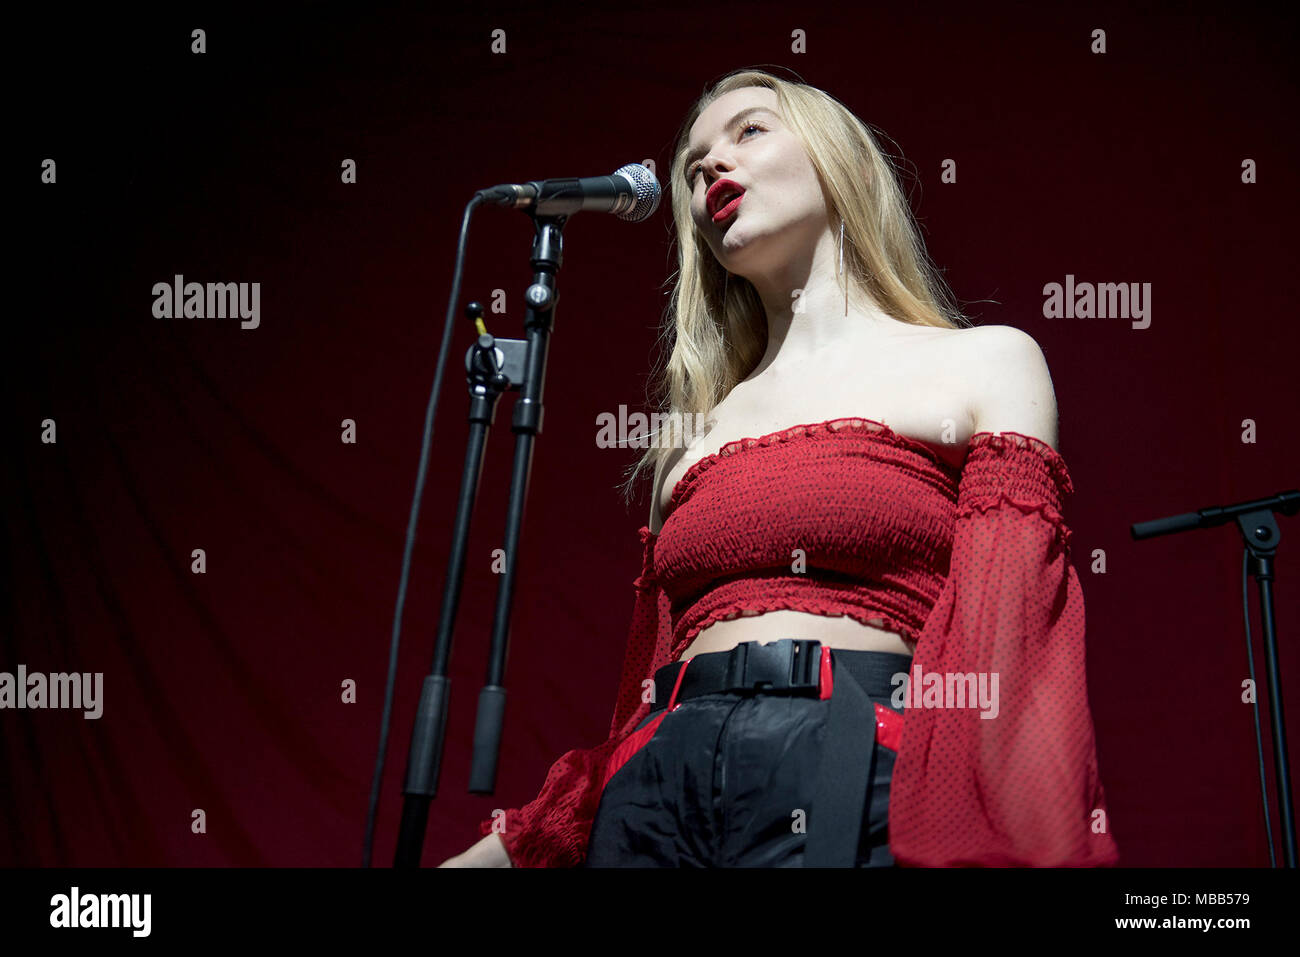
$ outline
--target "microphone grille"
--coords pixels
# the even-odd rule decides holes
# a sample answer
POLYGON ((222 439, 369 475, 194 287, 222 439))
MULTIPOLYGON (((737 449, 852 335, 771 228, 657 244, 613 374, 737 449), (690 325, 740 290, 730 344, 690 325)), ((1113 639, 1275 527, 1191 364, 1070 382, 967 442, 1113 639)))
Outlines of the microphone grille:
POLYGON ((632 208, 615 214, 621 218, 633 222, 644 220, 654 213, 659 204, 662 191, 660 184, 652 171, 641 163, 630 163, 617 170, 614 175, 621 176, 630 182, 635 188, 636 200, 632 208))

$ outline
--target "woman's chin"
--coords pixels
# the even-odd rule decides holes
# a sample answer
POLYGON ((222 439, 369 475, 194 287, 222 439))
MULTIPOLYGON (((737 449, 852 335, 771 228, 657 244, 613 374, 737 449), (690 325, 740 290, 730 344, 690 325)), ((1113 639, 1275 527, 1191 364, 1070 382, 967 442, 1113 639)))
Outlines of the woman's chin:
POLYGON ((729 236, 724 238, 721 244, 721 255, 715 258, 734 276, 749 278, 756 268, 756 246, 753 236, 739 234, 733 239, 729 236))

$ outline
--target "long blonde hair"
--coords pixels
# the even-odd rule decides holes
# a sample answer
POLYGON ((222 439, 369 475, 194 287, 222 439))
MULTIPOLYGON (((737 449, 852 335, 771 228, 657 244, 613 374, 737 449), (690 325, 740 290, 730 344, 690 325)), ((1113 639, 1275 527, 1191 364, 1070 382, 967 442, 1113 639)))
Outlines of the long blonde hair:
POLYGON ((957 306, 945 281, 929 260, 908 203, 898 183, 894 166, 879 146, 871 129, 835 98, 817 88, 753 68, 730 72, 705 92, 689 110, 677 138, 668 182, 679 266, 660 332, 660 355, 671 340, 668 362, 651 374, 650 408, 656 411, 663 427, 646 435, 648 450, 634 465, 622 488, 629 504, 636 477, 681 443, 680 427, 688 415, 706 414, 757 367, 768 345, 765 311, 755 288, 743 277, 728 275, 695 227, 690 210, 691 191, 685 186, 685 161, 691 127, 704 109, 722 95, 745 86, 773 89, 785 124, 802 142, 836 219, 844 224, 844 278, 859 293, 865 290, 882 311, 896 319, 918 325, 959 328, 973 325, 957 306))

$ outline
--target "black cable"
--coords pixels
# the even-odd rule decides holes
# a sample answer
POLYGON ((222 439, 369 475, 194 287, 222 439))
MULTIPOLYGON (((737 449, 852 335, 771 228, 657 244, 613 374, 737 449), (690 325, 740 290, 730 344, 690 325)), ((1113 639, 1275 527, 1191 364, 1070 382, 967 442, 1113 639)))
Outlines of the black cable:
POLYGON ((420 506, 426 475, 437 405, 446 359, 450 349, 455 321, 455 310, 459 295, 469 227, 474 209, 483 201, 483 196, 477 192, 464 209, 457 250, 452 286, 446 314, 443 339, 438 356, 434 380, 426 411, 423 433, 423 441, 408 525, 391 638, 389 664, 377 757, 371 790, 364 842, 362 867, 370 867, 372 854, 375 823, 380 797, 399 655, 401 621, 405 601, 420 506))

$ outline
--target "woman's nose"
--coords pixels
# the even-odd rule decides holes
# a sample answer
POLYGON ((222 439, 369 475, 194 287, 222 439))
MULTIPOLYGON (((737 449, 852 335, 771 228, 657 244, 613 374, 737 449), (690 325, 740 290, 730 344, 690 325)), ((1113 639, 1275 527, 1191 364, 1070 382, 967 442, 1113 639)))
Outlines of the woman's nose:
POLYGON ((704 164, 707 180, 710 184, 720 178, 722 178, 734 170, 734 164, 729 160, 724 157, 717 157, 715 158, 706 160, 704 164))

